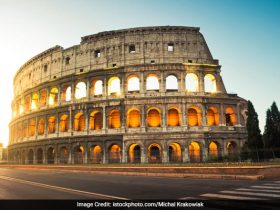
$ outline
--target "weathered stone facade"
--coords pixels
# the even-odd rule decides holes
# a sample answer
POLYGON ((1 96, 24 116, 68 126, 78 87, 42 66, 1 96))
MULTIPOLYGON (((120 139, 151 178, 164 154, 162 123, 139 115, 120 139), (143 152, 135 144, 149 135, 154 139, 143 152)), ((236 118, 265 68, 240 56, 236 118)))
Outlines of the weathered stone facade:
POLYGON ((235 94, 227 94, 220 73, 220 67, 218 60, 214 60, 203 37, 198 28, 188 27, 166 26, 163 27, 152 27, 136 28, 105 32, 83 37, 80 44, 66 49, 59 46, 49 49, 31 59, 22 66, 16 74, 14 80, 14 99, 12 103, 13 118, 10 124, 9 161, 19 163, 119 163, 176 162, 205 161, 227 155, 233 155, 238 152, 246 139, 245 116, 247 102, 235 94))

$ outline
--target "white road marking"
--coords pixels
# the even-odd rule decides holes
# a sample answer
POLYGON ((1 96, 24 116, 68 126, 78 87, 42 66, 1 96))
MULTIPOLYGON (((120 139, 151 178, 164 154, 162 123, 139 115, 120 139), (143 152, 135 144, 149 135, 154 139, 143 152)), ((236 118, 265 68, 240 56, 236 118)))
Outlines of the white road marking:
POLYGON ((244 188, 239 188, 235 190, 245 191, 249 191, 262 192, 269 192, 276 193, 280 193, 280 190, 276 190, 264 189, 258 189, 244 188))
POLYGON ((280 195, 268 193, 262 193, 248 192, 232 191, 219 191, 222 193, 236 194, 241 195, 257 196, 269 197, 274 198, 280 198, 280 195))
POLYGON ((110 199, 125 200, 131 200, 127 198, 114 196, 103 194, 91 192, 78 190, 67 188, 51 185, 35 182, 30 181, 26 180, 18 179, 10 177, 4 176, 0 176, 0 179, 16 182, 26 184, 35 186, 40 187, 57 190, 61 191, 74 193, 78 194, 87 195, 98 197, 110 199))
POLYGON ((275 183, 277 184, 273 183, 275 184, 271 183, 263 184, 266 186, 276 186, 280 187, 280 183, 275 183))
POLYGON ((247 197, 239 196, 231 195, 217 194, 208 193, 200 195, 201 196, 212 198, 230 199, 237 200, 266 200, 261 198, 247 197))
POLYGON ((194 197, 181 197, 183 198, 179 198, 179 200, 200 200, 198 198, 194 197))
POLYGON ((278 187, 271 186, 267 186, 261 185, 263 186, 251 186, 252 188, 256 188, 269 189, 279 189, 280 191, 280 186, 278 187))

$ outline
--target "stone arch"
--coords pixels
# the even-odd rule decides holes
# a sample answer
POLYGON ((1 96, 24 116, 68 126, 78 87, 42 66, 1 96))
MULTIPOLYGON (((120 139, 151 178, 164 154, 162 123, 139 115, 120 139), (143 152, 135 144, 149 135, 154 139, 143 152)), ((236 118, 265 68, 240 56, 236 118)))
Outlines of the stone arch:
POLYGON ((169 145, 168 150, 169 158, 169 162, 173 163, 182 162, 182 151, 181 147, 179 143, 174 142, 170 144, 169 145))
POLYGON ((201 110, 200 108, 196 106, 193 106, 188 109, 188 125, 191 126, 201 126, 202 124, 201 110))
POLYGON ((48 132, 49 134, 57 132, 56 131, 56 117, 54 116, 50 116, 48 119, 48 132))
POLYGON ((28 152, 28 157, 27 155, 28 160, 27 158, 28 164, 33 164, 34 162, 34 153, 33 149, 30 149, 28 152))
POLYGON ((21 153, 21 160, 22 164, 25 164, 26 162, 26 156, 25 151, 24 149, 21 153))
POLYGON ((200 144, 196 141, 192 141, 189 145, 189 154, 190 162, 199 162, 201 161, 202 151, 201 153, 201 148, 200 144))
POLYGON ((102 147, 99 145, 94 145, 90 147, 90 162, 93 163, 102 163, 103 158, 103 154, 102 147))
POLYGON ((218 160, 218 159, 220 156, 220 144, 216 141, 211 141, 209 144, 208 149, 209 155, 209 159, 212 160, 218 160))
POLYGON ((131 163, 140 163, 141 161, 141 148, 139 144, 134 143, 130 145, 128 149, 128 162, 131 163))
POLYGON ((119 128, 121 127, 121 123, 120 116, 121 115, 120 110, 116 109, 114 109, 110 111, 109 116, 109 128, 119 128))
POLYGON ((49 105, 53 106, 51 105, 57 105, 58 101, 58 88, 54 87, 50 90, 49 99, 49 105))
POLYGON ((85 127, 85 121, 84 114, 81 112, 77 112, 79 113, 75 114, 74 121, 74 130, 77 131, 84 131, 85 127))
POLYGON ((78 100, 86 97, 87 93, 87 87, 85 82, 81 81, 79 82, 75 85, 75 99, 79 99, 78 100))
POLYGON ((168 126, 172 126, 170 127, 176 126, 180 126, 180 117, 179 112, 177 108, 173 108, 173 107, 169 109, 168 112, 168 118, 167 122, 168 126))
POLYGON ((103 123, 103 117, 101 112, 96 110, 94 112, 93 110, 90 114, 89 129, 92 130, 98 130, 102 129, 103 123))
POLYGON ((72 97, 72 92, 71 87, 69 84, 68 86, 64 86, 62 89, 61 96, 61 100, 62 102, 66 102, 71 101, 72 97))
POLYGON ((54 164, 55 160, 55 149, 53 147, 49 147, 47 151, 47 163, 50 164, 54 164))
POLYGON ((59 158, 60 156, 59 161, 59 163, 63 164, 67 164, 69 159, 70 152, 68 148, 66 146, 62 146, 59 150, 59 158))
POLYGON ((219 124, 219 112, 217 108, 215 107, 209 107, 207 111, 207 125, 210 126, 218 126, 219 124))
POLYGON ((93 80, 91 83, 91 95, 94 96, 101 96, 103 93, 103 81, 101 80, 93 80))
POLYGON ((47 100, 47 91, 48 90, 44 89, 40 91, 40 100, 39 98, 40 105, 41 107, 46 106, 47 100))
POLYGON ((38 129, 37 127, 38 131, 37 130, 38 134, 39 135, 43 135, 45 130, 45 120, 42 118, 40 118, 38 122, 38 129))
POLYGON ((225 117, 226 125, 228 126, 232 126, 236 125, 237 121, 236 119, 236 115, 234 109, 230 106, 228 106, 225 110, 225 117))
POLYGON ((152 90, 156 91, 154 90, 158 91, 159 89, 159 79, 157 75, 155 74, 149 74, 146 79, 146 90, 152 90))
POLYGON ((38 107, 38 103, 39 97, 37 92, 33 93, 32 95, 31 110, 36 110, 38 107))
POLYGON ((198 76, 194 73, 187 73, 185 78, 185 82, 186 90, 189 92, 197 92, 199 91, 199 87, 198 76))
POLYGON ((109 163, 121 163, 121 147, 117 144, 112 144, 109 148, 109 160, 108 158, 109 163))
POLYGON ((217 88, 216 79, 214 75, 212 74, 206 74, 204 77, 204 91, 206 92, 213 93, 217 92, 217 88))
POLYGON ((148 127, 160 127, 161 125, 161 121, 160 110, 158 108, 152 107, 149 110, 148 108, 147 117, 147 123, 148 127))
POLYGON ((84 162, 84 154, 85 150, 83 146, 79 145, 78 145, 74 147, 73 150, 74 164, 83 164, 84 162))
POLYGON ((35 134, 35 119, 33 118, 29 120, 29 136, 34 136, 35 134))
POLYGON ((29 112, 31 108, 31 99, 30 95, 26 95, 28 96, 25 96, 24 100, 25 104, 25 112, 29 112))
POLYGON ((162 147, 157 143, 153 143, 148 146, 148 162, 151 163, 161 163, 162 161, 162 147))
POLYGON ((121 90, 120 85, 120 81, 119 77, 113 76, 115 77, 111 77, 108 81, 108 95, 120 95, 121 90))
POLYGON ((178 80, 176 76, 172 74, 170 76, 169 74, 166 78, 166 89, 167 91, 171 91, 178 90, 178 80))
POLYGON ((227 143, 227 148, 228 156, 231 158, 235 158, 238 154, 238 147, 236 142, 232 141, 231 141, 227 143))
POLYGON ((140 91, 140 81, 138 76, 136 75, 131 75, 127 77, 127 91, 130 92, 135 92, 140 91))
POLYGON ((139 110, 135 108, 132 108, 128 110, 127 115, 127 127, 132 128, 140 127, 140 114, 139 110))
POLYGON ((39 148, 38 147, 36 156, 37 160, 37 164, 42 164, 43 162, 43 157, 44 153, 43 155, 43 149, 41 148, 39 148))
POLYGON ((67 114, 63 114, 60 118, 60 132, 67 132, 69 128, 69 118, 67 114))

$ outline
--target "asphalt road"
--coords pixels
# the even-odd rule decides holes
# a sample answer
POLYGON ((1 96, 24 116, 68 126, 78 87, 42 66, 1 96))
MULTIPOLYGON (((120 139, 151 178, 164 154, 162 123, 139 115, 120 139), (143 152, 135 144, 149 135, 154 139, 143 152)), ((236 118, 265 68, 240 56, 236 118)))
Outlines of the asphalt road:
MULTIPOLYGON (((258 201, 269 201, 271 209, 277 209, 280 198, 280 176, 279 180, 265 181, 231 180, 211 180, 176 178, 148 177, 105 175, 89 174, 73 172, 24 170, 7 168, 0 168, 0 200, 19 199, 32 199, 66 199, 74 200, 87 199, 92 200, 96 199, 129 200, 193 200, 191 199, 206 201, 212 199, 217 200, 234 201, 241 200, 240 202, 245 200, 258 201)), ((265 204, 268 210, 269 205, 265 204)))

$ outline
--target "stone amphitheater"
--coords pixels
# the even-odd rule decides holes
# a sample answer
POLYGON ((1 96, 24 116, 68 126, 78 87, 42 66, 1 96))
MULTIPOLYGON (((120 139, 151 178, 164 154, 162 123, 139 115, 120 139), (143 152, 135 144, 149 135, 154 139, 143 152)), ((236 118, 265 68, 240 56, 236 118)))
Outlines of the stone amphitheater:
POLYGON ((221 75, 219 61, 213 58, 203 36, 197 27, 167 26, 145 27, 108 31, 82 37, 80 44, 66 49, 56 46, 45 51, 28 60, 17 72, 14 78, 14 98, 12 104, 12 119, 9 125, 10 135, 8 150, 9 161, 18 164, 74 164, 115 163, 179 163, 215 161, 225 156, 233 157, 238 154, 246 139, 246 117, 247 101, 234 94, 227 93, 221 75))

